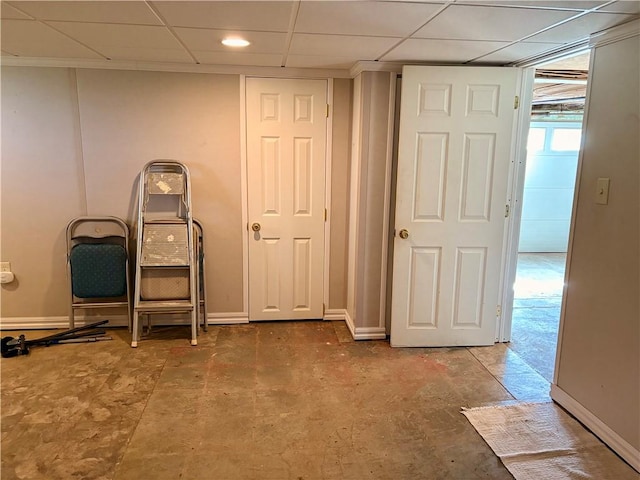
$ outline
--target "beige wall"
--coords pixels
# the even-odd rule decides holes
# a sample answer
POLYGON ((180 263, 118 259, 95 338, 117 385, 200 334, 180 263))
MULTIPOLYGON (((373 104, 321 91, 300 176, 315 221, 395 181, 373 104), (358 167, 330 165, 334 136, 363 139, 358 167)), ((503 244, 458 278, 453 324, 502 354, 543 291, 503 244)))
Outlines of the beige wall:
POLYGON ((386 268, 387 258, 385 243, 388 239, 388 226, 385 222, 385 212, 390 201, 386 196, 386 186, 390 181, 391 149, 393 126, 392 108, 395 101, 395 76, 387 72, 362 72, 356 80, 357 85, 354 91, 354 118, 352 146, 351 197, 351 230, 349 236, 349 277, 347 311, 357 339, 361 335, 384 337, 385 333, 386 268))
POLYGON ((640 204, 640 64, 639 36, 594 49, 590 79, 591 84, 585 128, 585 140, 578 183, 573 236, 568 269, 568 278, 561 332, 556 380, 557 387, 596 417, 634 448, 640 450, 640 314, 639 302, 640 282, 640 238, 639 234, 640 204), (599 177, 611 178, 608 206, 595 204, 596 182, 599 177))
POLYGON ((347 288, 346 271, 348 248, 348 217, 350 165, 351 102, 353 91, 351 79, 335 79, 334 84, 332 160, 330 216, 331 220, 331 240, 329 283, 329 309, 344 309, 346 305, 347 288))
MULTIPOLYGON (((142 167, 151 160, 168 159, 184 162, 191 171, 194 215, 203 223, 206 239, 209 313, 242 312, 242 244, 243 240, 240 147, 240 76, 227 75, 103 70, 6 67, 2 72, 2 261, 10 261, 18 282, 2 286, 2 317, 40 317, 65 316, 68 312, 68 283, 66 277, 64 232, 67 223, 78 215, 116 215, 132 225, 137 211, 137 177, 142 167)), ((330 277, 332 282, 329 304, 336 308, 344 308, 346 204, 343 174, 348 165, 350 80, 336 81, 336 97, 333 146, 335 179, 332 203, 333 221, 330 277)))
POLYGON ((74 86, 74 71, 66 69, 43 69, 11 68, 2 70, 2 135, 1 142, 2 164, 2 194, 1 231, 2 261, 9 261, 16 278, 12 284, 2 285, 2 317, 33 317, 45 315, 66 315, 67 308, 65 227, 71 218, 85 213, 85 205, 79 127, 77 121, 77 98, 74 86))

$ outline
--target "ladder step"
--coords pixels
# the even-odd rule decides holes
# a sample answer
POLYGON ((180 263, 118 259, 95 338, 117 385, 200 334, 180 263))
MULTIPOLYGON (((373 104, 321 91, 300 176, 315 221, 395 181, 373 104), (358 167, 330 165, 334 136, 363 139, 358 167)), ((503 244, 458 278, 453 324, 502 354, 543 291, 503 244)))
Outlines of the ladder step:
POLYGON ((188 226, 185 222, 177 224, 169 224, 165 223, 159 224, 144 224, 143 228, 142 243, 143 241, 142 250, 141 266, 187 266, 190 264, 188 242, 189 237, 188 232, 188 226))
POLYGON ((187 225, 187 220, 181 217, 162 218, 158 217, 159 218, 145 218, 143 222, 145 226, 148 225, 161 225, 165 224, 172 225, 187 225))
POLYGON ((171 173, 151 172, 148 176, 148 193, 154 195, 182 195, 185 190, 185 177, 179 173, 171 173))
POLYGON ((139 301, 135 308, 136 311, 145 312, 181 312, 193 310, 193 304, 188 300, 181 301, 171 300, 165 301, 139 301))

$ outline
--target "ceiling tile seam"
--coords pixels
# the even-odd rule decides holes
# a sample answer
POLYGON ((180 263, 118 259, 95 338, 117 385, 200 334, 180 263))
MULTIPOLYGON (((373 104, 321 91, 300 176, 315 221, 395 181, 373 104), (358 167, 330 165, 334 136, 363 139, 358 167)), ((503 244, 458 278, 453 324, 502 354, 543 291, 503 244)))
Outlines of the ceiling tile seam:
POLYGON ((545 61, 552 57, 555 58, 559 58, 559 56, 566 56, 581 52, 589 51, 589 40, 581 40, 581 41, 569 43, 555 49, 520 59, 510 63, 509 66, 522 67, 532 66, 543 61, 545 61))
POLYGON ((147 6, 162 23, 163 25, 191 58, 195 64, 200 64, 200 62, 197 58, 182 39, 178 35, 168 23, 153 4, 151 1, 146 1, 144 2, 147 6))
MULTIPOLYGON (((600 6, 589 9, 576 7, 571 8, 569 7, 545 6, 535 5, 518 5, 514 4, 510 5, 492 3, 488 1, 483 3, 464 1, 456 1, 455 5, 468 6, 477 7, 475 6, 497 8, 507 8, 525 10, 555 11, 568 12, 587 12, 592 10, 595 8, 600 8, 600 6)), ((605 5, 606 1, 602 4, 605 5)))
POLYGON ((409 39, 416 33, 439 15, 445 11, 445 10, 456 1, 454 0, 443 5, 434 13, 430 15, 424 23, 391 47, 376 58, 375 61, 380 61, 387 55, 397 48, 409 39))
POLYGON ((19 8, 14 5, 10 2, 6 2, 9 6, 26 16, 30 19, 17 19, 15 20, 27 21, 31 21, 39 23, 52 30, 60 34, 74 42, 91 51, 106 60, 110 60, 110 58, 98 51, 58 29, 49 24, 45 21, 39 19, 31 15, 19 8))
MULTIPOLYGON (((331 37, 350 37, 359 38, 394 39, 402 39, 405 38, 401 36, 383 35, 370 35, 350 33, 349 34, 341 33, 328 33, 306 32, 302 32, 298 31, 292 33, 295 35, 324 36, 331 37)), ((347 0, 345 1, 351 1, 347 0)))
POLYGON ((300 0, 297 0, 292 3, 292 7, 290 17, 284 48, 280 64, 281 67, 285 67, 289 54, 294 34, 300 7, 300 0))
POLYGON ((63 20, 58 19, 36 18, 17 18, 15 19, 4 19, 2 20, 23 21, 38 21, 43 23, 47 22, 51 22, 63 24, 97 25, 120 26, 152 27, 161 28, 165 25, 157 24, 131 23, 117 22, 99 22, 95 21, 63 20))
POLYGON ((269 30, 246 28, 237 28, 233 27, 225 28, 208 27, 196 26, 191 26, 179 24, 168 24, 173 28, 187 29, 194 30, 217 31, 224 32, 222 31, 231 32, 231 31, 238 32, 267 33, 276 33, 285 34, 289 32, 283 30, 269 30))
POLYGON ((28 17, 28 19, 13 19, 11 20, 27 20, 29 19, 34 20, 39 20, 35 17, 34 17, 21 9, 12 4, 12 2, 6 1, 3 2, 8 5, 12 8, 16 10, 20 13, 28 17))
POLYGON ((36 22, 40 23, 62 35, 76 43, 86 48, 102 57, 107 60, 111 60, 112 59, 98 50, 84 43, 70 35, 46 22, 47 21, 36 20, 36 22))
MULTIPOLYGON (((492 52, 485 54, 479 56, 467 61, 466 63, 474 62, 505 49, 524 41, 527 39, 557 27, 586 15, 591 12, 587 10, 574 16, 568 18, 548 26, 544 28, 526 36, 519 39, 492 52)), ((584 40, 582 38, 576 41, 579 42, 584 40)))

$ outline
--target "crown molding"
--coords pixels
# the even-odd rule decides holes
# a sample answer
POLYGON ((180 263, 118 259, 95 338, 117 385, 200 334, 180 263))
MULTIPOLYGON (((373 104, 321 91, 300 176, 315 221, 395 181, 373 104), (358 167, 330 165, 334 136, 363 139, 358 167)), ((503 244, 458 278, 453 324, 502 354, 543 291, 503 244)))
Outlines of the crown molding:
POLYGON ((367 71, 376 72, 382 71, 385 72, 401 73, 403 65, 402 63, 387 62, 369 61, 359 61, 351 68, 349 72, 351 78, 354 78, 363 72, 367 71))
POLYGON ((598 47, 613 43, 640 35, 640 19, 636 19, 631 21, 604 31, 591 35, 589 42, 589 47, 598 47))
POLYGON ((217 74, 226 74, 268 77, 291 78, 352 78, 348 69, 325 69, 251 66, 231 65, 214 65, 171 63, 126 61, 79 59, 59 59, 32 57, 25 57, 3 56, 0 62, 3 66, 43 67, 96 69, 127 70, 190 73, 217 74))

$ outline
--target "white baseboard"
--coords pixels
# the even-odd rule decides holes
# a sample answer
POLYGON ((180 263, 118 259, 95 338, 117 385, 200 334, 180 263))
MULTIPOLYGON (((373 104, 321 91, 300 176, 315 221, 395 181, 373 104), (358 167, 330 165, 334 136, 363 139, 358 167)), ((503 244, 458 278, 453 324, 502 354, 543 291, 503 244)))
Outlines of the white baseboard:
MULTIPOLYGON (((69 316, 50 316, 48 317, 5 317, 0 319, 0 330, 19 330, 42 329, 69 329, 69 316)), ((75 325, 76 327, 106 319, 109 320, 108 326, 113 327, 128 327, 128 320, 126 315, 108 315, 84 317, 81 313, 75 316, 75 325)))
POLYGON ((342 309, 326 309, 323 318, 323 320, 332 321, 345 321, 346 317, 346 310, 342 309))
POLYGON ((582 423, 615 452, 637 471, 640 472, 640 451, 636 449, 586 408, 558 386, 552 383, 550 397, 565 409, 582 423))
MULTIPOLYGON (((0 318, 0 330, 56 329, 69 328, 69 316, 50 316, 48 317, 10 317, 0 318)), ((128 327, 128 321, 127 316, 122 314, 114 315, 94 315, 88 316, 81 313, 75 315, 75 325, 80 326, 105 319, 109 320, 108 327, 128 327)), ((208 313, 207 318, 208 325, 243 324, 249 322, 248 318, 248 314, 241 312, 227 312, 225 313, 208 313)), ((186 316, 165 314, 166 315, 155 315, 153 325, 189 325, 190 321, 186 316)))
POLYGON ((208 325, 215 325, 238 324, 244 324, 249 323, 248 314, 243 312, 230 312, 226 313, 207 313, 207 321, 208 325))
POLYGON ((375 340, 386 339, 386 330, 382 327, 357 327, 354 325, 354 321, 351 317, 348 311, 345 310, 345 316, 344 320, 354 340, 375 340))

